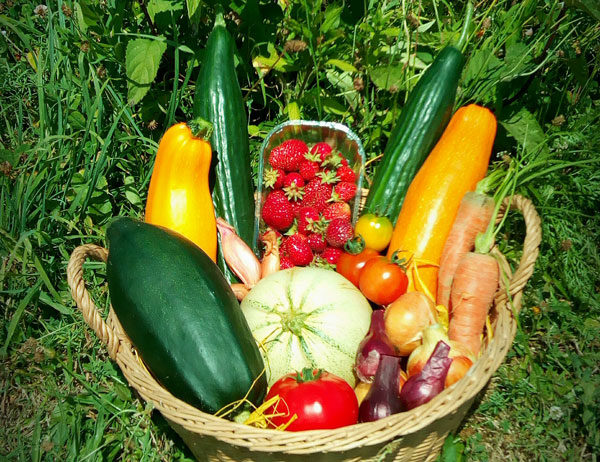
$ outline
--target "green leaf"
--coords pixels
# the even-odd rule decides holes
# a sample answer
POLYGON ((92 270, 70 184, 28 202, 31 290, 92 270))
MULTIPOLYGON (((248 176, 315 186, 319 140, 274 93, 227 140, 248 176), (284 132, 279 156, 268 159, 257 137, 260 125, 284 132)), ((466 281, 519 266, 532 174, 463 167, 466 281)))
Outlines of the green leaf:
POLYGON ((338 67, 341 71, 346 72, 357 72, 357 69, 351 64, 345 61, 337 59, 331 59, 326 62, 326 65, 332 65, 338 67))
POLYGON ((131 176, 127 176, 124 180, 125 197, 132 205, 137 206, 141 205, 142 201, 137 190, 135 188, 135 179, 131 176))
POLYGON ((100 15, 90 6, 86 0, 81 0, 75 4, 75 14, 77 18, 79 26, 84 32, 87 31, 88 27, 92 27, 97 25, 100 19, 100 15))
POLYGON ((321 25, 321 33, 323 34, 327 33, 330 29, 338 27, 340 22, 340 16, 344 6, 335 6, 328 5, 328 6, 325 12, 325 17, 323 22, 321 25))
POLYGON ((501 120, 500 124, 507 130, 508 134, 516 140, 523 147, 526 152, 533 152, 541 147, 543 155, 550 153, 546 144, 546 136, 541 127, 533 115, 526 108, 522 108, 506 120, 501 120))
POLYGON ((269 42, 268 47, 269 56, 265 56, 259 55, 253 59, 252 63, 257 72, 261 77, 267 73, 272 70, 281 71, 287 71, 288 64, 284 57, 279 55, 275 49, 274 45, 269 42))
POLYGON ((369 72, 369 76, 375 85, 380 89, 391 90, 401 88, 404 81, 405 72, 404 70, 404 66, 381 66, 373 69, 369 72))
POLYGON ((136 104, 144 97, 156 77, 161 58, 165 51, 167 46, 165 41, 145 39, 140 38, 132 40, 127 44, 126 57, 126 74, 128 78, 128 99, 131 104, 136 104))
POLYGON ((328 97, 324 97, 322 100, 323 108, 326 112, 338 115, 344 115, 348 112, 348 108, 341 104, 334 98, 328 97))
POLYGON ((461 462, 463 458, 464 445, 454 435, 450 434, 446 439, 443 446, 440 458, 440 462, 461 462))
POLYGON ((596 0, 567 0, 566 3, 567 6, 578 8, 586 12, 591 16, 600 22, 600 3, 596 0))
POLYGON ((186 0, 187 11, 190 21, 196 22, 200 19, 201 7, 203 4, 202 0, 186 0))
POLYGON ((507 76, 514 77, 520 75, 525 69, 532 58, 530 54, 530 48, 522 42, 517 42, 506 47, 506 51, 504 61, 504 72, 507 76))
POLYGON ((170 12, 174 13, 183 10, 183 5, 180 1, 172 0, 148 0, 147 7, 148 13, 154 23, 155 21, 156 15, 160 13, 166 12, 170 12))
POLYGON ((491 80, 496 80, 502 74, 503 62, 487 50, 478 50, 473 55, 469 61, 465 70, 463 78, 464 82, 462 87, 467 87, 475 81, 491 80))

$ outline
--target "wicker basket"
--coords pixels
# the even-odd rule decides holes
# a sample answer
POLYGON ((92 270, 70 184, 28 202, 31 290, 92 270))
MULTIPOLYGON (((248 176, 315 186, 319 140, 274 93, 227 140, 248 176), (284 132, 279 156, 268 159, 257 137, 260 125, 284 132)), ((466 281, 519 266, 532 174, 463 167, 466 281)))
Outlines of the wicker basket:
POLYGON ((466 415, 476 396, 484 387, 502 362, 511 346, 517 325, 512 314, 520 309, 523 288, 533 271, 541 238, 540 219, 531 202, 520 196, 513 196, 504 202, 524 215, 526 233, 521 261, 513 274, 507 261, 495 248, 508 286, 502 285, 496 296, 492 314, 494 329, 494 337, 465 377, 427 403, 408 412, 400 413, 372 423, 364 423, 332 430, 321 430, 297 432, 284 432, 260 429, 230 422, 204 413, 176 398, 156 382, 140 361, 136 352, 111 308, 106 321, 101 317, 86 288, 83 278, 83 264, 87 258, 106 261, 108 250, 96 245, 83 245, 74 250, 68 265, 67 275, 72 294, 87 323, 107 347, 110 357, 118 364, 129 383, 146 401, 150 402, 160 411, 189 447, 198 460, 251 461, 301 461, 310 453, 311 462, 326 461, 428 461, 436 459, 448 432, 455 431, 466 415))

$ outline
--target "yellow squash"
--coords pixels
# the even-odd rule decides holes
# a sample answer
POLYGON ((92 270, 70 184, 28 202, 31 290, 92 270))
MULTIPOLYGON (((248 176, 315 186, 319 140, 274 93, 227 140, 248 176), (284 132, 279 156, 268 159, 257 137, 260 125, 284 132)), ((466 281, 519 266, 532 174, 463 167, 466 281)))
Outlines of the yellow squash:
POLYGON ((466 192, 474 190, 477 183, 484 177, 487 170, 496 132, 496 118, 489 109, 473 104, 458 109, 451 119, 442 136, 427 158, 410 185, 397 220, 388 250, 388 256, 399 250, 399 256, 411 261, 409 276, 409 290, 421 290, 436 299, 438 267, 444 244, 454 221, 461 200, 466 192))
POLYGON ((212 124, 200 118, 188 123, 178 123, 167 130, 160 141, 151 179, 146 206, 145 217, 146 222, 164 227, 179 233, 199 246, 212 260, 216 262, 217 246, 217 232, 214 208, 209 187, 209 174, 212 152, 209 140, 212 132, 212 124))

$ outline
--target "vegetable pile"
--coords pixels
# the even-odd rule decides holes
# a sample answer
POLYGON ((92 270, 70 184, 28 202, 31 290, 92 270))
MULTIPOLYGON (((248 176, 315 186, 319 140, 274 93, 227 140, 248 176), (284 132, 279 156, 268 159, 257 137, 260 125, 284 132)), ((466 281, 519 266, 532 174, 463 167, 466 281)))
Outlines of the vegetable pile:
POLYGON ((504 179, 495 195, 486 190, 485 178, 496 132, 496 119, 490 110, 472 103, 451 114, 462 65, 463 34, 457 45, 445 48, 416 85, 390 137, 356 226, 352 227, 351 202, 356 200, 359 168, 338 152, 334 141, 323 140, 309 144, 299 137, 287 139, 262 156, 265 164, 259 226, 261 250, 251 248, 248 218, 255 205, 248 202, 248 185, 252 183, 243 106, 232 66, 233 44, 219 16, 206 49, 212 72, 203 71, 195 102, 196 120, 169 128, 160 142, 150 184, 144 224, 127 218, 114 221, 109 230, 108 284, 115 310, 148 368, 173 394, 205 411, 257 426, 292 431, 333 428, 376 420, 423 405, 462 378, 478 357, 492 333, 484 327, 500 278, 498 263, 489 253, 500 224, 496 225, 500 202, 510 192, 511 176, 504 179), (211 194, 208 183, 212 150, 217 149, 216 185, 211 194))

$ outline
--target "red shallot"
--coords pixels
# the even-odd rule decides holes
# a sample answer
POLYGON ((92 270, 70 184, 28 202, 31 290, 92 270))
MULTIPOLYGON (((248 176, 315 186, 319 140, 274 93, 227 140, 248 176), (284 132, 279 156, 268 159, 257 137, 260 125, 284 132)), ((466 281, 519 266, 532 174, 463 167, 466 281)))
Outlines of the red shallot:
POLYGON ((395 356, 382 355, 373 383, 367 395, 362 402, 359 408, 359 422, 372 422, 402 411, 402 406, 400 401, 399 394, 400 358, 395 356))
POLYGON ((403 410, 407 411, 428 402, 442 391, 443 391, 445 382, 452 360, 448 355, 450 351, 450 346, 445 342, 440 340, 437 344, 431 356, 419 374, 410 376, 400 391, 400 400, 403 410))
POLYGON ((216 220, 217 227, 220 235, 224 258, 229 267, 242 282, 246 288, 251 289, 261 278, 261 266, 258 259, 252 250, 237 234, 234 228, 223 219, 219 217, 216 220))
POLYGON ((355 368, 356 373, 359 379, 364 382, 372 382, 379 366, 381 355, 386 355, 395 356, 394 348, 388 338, 385 332, 384 315, 384 309, 373 310, 369 331, 359 345, 356 359, 355 368))

